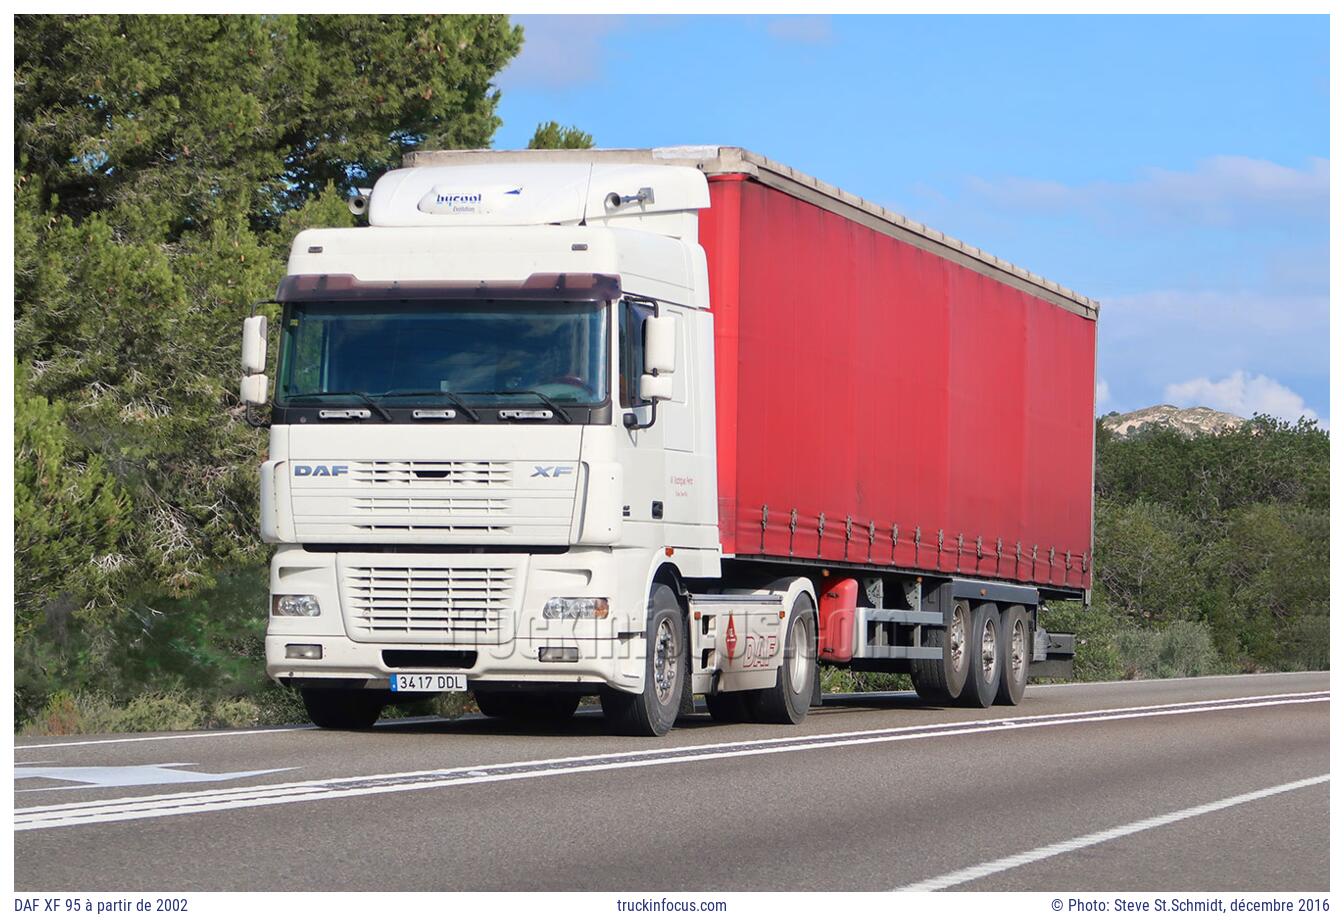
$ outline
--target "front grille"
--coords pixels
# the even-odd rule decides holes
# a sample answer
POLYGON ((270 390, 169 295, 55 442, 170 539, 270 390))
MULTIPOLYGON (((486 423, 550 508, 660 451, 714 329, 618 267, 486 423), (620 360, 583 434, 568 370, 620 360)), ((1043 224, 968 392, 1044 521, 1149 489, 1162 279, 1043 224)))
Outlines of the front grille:
POLYGON ((351 481, 363 485, 407 485, 423 483, 442 486, 493 487, 508 487, 511 481, 511 464, 505 461, 380 461, 356 461, 351 463, 349 473, 351 481))
POLYGON ((496 566, 442 566, 422 565, 406 567, 378 566, 354 566, 345 570, 343 580, 351 637, 381 640, 401 638, 428 641, 445 640, 475 644, 494 644, 504 640, 503 628, 514 612, 515 569, 496 566))
POLYGON ((481 516, 508 514, 510 510, 510 501, 504 498, 476 497, 440 497, 420 496, 408 497, 374 496, 358 496, 352 500, 354 511, 369 513, 407 513, 448 515, 481 516))
POLYGON ((392 531, 401 532, 424 531, 452 534, 489 535, 511 534, 513 530, 510 526, 492 525, 449 525, 389 523, 385 524, 362 524, 350 525, 360 530, 372 532, 385 532, 392 531))

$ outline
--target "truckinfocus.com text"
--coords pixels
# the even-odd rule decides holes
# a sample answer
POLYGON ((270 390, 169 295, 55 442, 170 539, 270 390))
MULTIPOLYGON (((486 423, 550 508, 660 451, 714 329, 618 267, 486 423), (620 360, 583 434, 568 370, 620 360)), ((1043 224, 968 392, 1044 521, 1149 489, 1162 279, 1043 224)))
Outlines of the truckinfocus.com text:
POLYGON ((696 901, 674 900, 666 898, 642 898, 638 900, 617 899, 617 911, 626 912, 726 912, 728 908, 726 901, 696 901))

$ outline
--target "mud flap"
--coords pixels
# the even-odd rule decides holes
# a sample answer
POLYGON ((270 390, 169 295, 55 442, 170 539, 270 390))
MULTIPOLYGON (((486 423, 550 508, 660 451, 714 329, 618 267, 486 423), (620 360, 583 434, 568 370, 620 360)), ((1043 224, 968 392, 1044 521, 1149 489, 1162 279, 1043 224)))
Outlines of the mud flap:
POLYGON ((1028 674, 1029 678, 1072 679, 1075 650, 1075 634, 1059 633, 1050 633, 1038 629, 1036 646, 1028 674), (1040 640, 1044 634, 1044 641, 1040 640))

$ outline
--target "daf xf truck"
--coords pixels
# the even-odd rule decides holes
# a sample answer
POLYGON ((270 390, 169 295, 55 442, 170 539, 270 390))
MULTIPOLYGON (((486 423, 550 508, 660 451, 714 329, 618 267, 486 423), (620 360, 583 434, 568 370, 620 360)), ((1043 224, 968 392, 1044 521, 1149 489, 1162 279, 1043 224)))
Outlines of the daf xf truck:
POLYGON ((369 727, 389 702, 433 693, 471 692, 485 715, 518 720, 568 719, 584 695, 597 695, 614 731, 662 735, 700 694, 714 719, 797 723, 820 698, 819 666, 908 673, 921 698, 944 705, 1018 704, 1031 675, 1068 675, 1073 637, 1047 632, 1042 615, 1051 599, 1087 598, 1092 578, 1092 500, 1096 302, 1034 274, 767 158, 733 146, 636 150, 418 152, 350 203, 368 225, 299 233, 275 297, 279 350, 270 384, 265 309, 244 323, 242 398, 254 423, 269 427, 269 453, 261 468, 261 533, 273 551, 266 672, 300 692, 315 724, 335 728, 369 727))

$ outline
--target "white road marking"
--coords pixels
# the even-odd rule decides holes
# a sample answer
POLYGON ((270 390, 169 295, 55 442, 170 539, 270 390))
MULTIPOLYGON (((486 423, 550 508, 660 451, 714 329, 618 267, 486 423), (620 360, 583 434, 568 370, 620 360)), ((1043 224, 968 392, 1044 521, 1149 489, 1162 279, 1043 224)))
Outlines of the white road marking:
POLYGON ((297 769, 292 767, 221 773, 209 773, 179 769, 186 766, 196 766, 191 763, 162 763, 156 764, 113 766, 21 766, 14 769, 15 780, 40 778, 82 784, 78 786, 60 786, 16 789, 23 793, 76 789, 208 783, 227 781, 297 769))
POLYGON ((970 734, 1251 708, 1329 702, 1328 691, 1305 694, 1285 694, 1228 701, 1119 709, 920 726, 710 744, 676 748, 657 748, 602 755, 577 756, 530 761, 238 787, 192 792, 35 806, 15 810, 15 830, 33 830, 351 797, 641 767, 970 734))
POLYGON ((990 875, 1018 868, 1028 864, 1137 833, 1272 796, 1328 782, 1329 774, 1319 776, 1254 791, 1089 834, 960 870, 897 889, 901 892, 925 892, 942 890, 971 882, 990 875))
POLYGON ((21 745, 15 745, 14 750, 26 750, 95 745, 134 743, 187 739, 201 740, 242 735, 253 735, 315 730, 315 726, 291 726, 290 727, 198 732, 185 734, 142 736, 121 738, 101 739, 21 745))
MULTIPOLYGON (((117 744, 180 740, 206 740, 215 738, 317 730, 313 725, 214 731, 200 731, 182 734, 141 736, 118 738, 57 742, 23 745, 16 745, 13 750, 25 750, 94 745, 117 744)), ((415 716, 396 719, 380 720, 379 725, 384 726, 442 721, 440 716, 415 716)), ((465 718, 480 718, 473 715, 465 718)))

